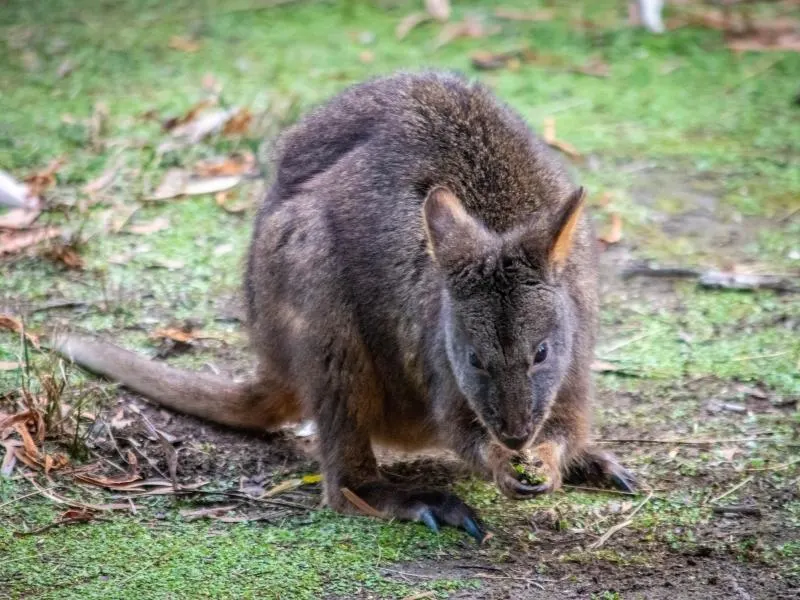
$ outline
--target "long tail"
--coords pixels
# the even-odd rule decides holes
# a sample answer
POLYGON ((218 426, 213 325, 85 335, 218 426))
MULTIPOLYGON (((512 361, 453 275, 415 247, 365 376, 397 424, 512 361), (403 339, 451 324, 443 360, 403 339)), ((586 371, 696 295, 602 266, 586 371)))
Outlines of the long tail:
POLYGON ((232 427, 251 429, 271 429, 297 417, 300 410, 299 404, 293 394, 277 385, 262 381, 239 383, 212 375, 186 371, 153 361, 109 343, 74 335, 58 335, 51 340, 52 349, 89 371, 115 381, 157 403, 169 408, 232 427))

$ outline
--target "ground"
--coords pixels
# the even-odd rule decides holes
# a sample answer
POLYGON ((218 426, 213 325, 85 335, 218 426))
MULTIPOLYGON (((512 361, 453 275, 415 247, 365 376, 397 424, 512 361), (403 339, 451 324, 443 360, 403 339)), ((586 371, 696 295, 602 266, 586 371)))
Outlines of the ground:
MULTIPOLYGON (((642 487, 636 496, 573 488, 523 503, 507 501, 447 456, 383 457, 390 475, 453 488, 480 511, 495 536, 481 547, 452 529, 436 536, 420 525, 344 517, 319 508, 320 488, 313 480, 266 503, 245 495, 316 472, 312 436, 241 434, 154 408, 138 397, 91 378, 0 329, 0 413, 18 411, 24 387, 49 410, 47 452, 68 452, 70 465, 47 476, 22 465, 0 483, 0 598, 625 598, 797 598, 800 579, 800 302, 797 294, 703 289, 693 280, 621 276, 632 265, 651 264, 795 276, 800 275, 800 53, 733 53, 719 30, 684 26, 657 37, 628 25, 623 2, 555 3, 553 18, 536 21, 498 19, 492 2, 455 2, 453 22, 473 14, 502 29, 487 38, 461 38, 436 49, 441 24, 424 23, 399 41, 394 27, 422 2, 283 2, 278 8, 257 2, 32 2, 5 0, 0 18, 0 166, 20 179, 63 157, 40 222, 63 227, 83 259, 83 269, 69 269, 41 247, 0 258, 0 314, 22 318, 33 333, 63 326, 93 332, 182 366, 244 375, 250 366, 239 300, 239 282, 255 204, 269 175, 268 146, 282 126, 352 81, 400 68, 439 67, 458 69, 487 83, 540 130, 546 118, 555 118, 557 136, 582 154, 571 162, 576 178, 587 187, 598 232, 613 242, 613 220, 620 219, 622 238, 602 252, 603 308, 598 360, 595 438, 634 470, 642 487), (245 212, 227 212, 210 194, 156 202, 147 200, 169 168, 193 169, 200 160, 250 151, 258 158, 259 175, 238 186, 230 202, 245 212), (248 107, 254 118, 244 133, 214 136, 180 149, 158 150, 170 136, 156 120, 180 115, 218 89, 220 105, 248 107), (129 467, 131 450, 146 476, 169 480, 171 464, 181 485, 206 481, 203 492, 138 496, 76 483, 68 469, 100 464, 109 475, 129 467), (474 51, 504 52, 526 47, 537 53, 497 71, 476 71, 469 60, 474 51), (129 503, 127 509, 96 511, 91 521, 50 526, 66 511, 52 496, 86 504, 129 503), (187 345, 150 339, 154 330, 190 321, 196 337, 187 345), (89 194, 84 185, 109 172, 108 185, 89 194), (209 519, 197 518, 199 508, 233 506, 209 519), (604 78, 575 71, 592 64, 609 68, 604 78), (8 366, 27 355, 28 369, 8 366), (66 382, 60 395, 47 384, 66 382)), ((754 9, 771 18, 794 7, 785 2, 754 9)), ((511 0, 505 6, 531 12, 547 5, 511 0)), ((706 7, 675 2, 668 17, 706 7)))

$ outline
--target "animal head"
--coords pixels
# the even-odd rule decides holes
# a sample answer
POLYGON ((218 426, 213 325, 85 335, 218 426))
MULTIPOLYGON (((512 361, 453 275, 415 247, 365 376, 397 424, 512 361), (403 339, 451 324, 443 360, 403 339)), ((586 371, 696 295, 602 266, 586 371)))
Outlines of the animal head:
POLYGON ((565 285, 564 270, 573 247, 584 203, 584 190, 580 188, 570 196, 552 222, 539 219, 502 233, 492 232, 466 211, 459 199, 447 188, 437 187, 430 192, 424 204, 423 217, 430 251, 444 281, 444 288, 441 316, 448 360, 460 390, 482 422, 498 441, 513 450, 520 450, 530 443, 546 418, 571 362, 575 325, 574 308, 565 285))

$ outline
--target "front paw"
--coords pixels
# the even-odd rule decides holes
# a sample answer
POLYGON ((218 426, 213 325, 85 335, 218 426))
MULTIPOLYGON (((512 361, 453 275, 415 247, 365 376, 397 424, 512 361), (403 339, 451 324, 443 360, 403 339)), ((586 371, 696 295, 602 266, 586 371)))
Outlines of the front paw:
POLYGON ((461 528, 480 543, 492 537, 485 530, 473 509, 452 493, 433 490, 405 490, 386 482, 371 482, 356 488, 356 495, 379 512, 383 517, 422 522, 433 531, 438 533, 441 525, 446 525, 461 528))
POLYGON ((636 489, 636 477, 620 463, 614 454, 594 447, 588 447, 569 466, 566 478, 567 483, 578 485, 584 484, 613 487, 625 492, 634 493, 636 489))
POLYGON ((499 490, 507 497, 514 499, 524 499, 555 491, 561 487, 562 481, 560 471, 556 468, 549 468, 545 462, 529 451, 522 454, 509 454, 496 458, 493 471, 493 478, 499 490))

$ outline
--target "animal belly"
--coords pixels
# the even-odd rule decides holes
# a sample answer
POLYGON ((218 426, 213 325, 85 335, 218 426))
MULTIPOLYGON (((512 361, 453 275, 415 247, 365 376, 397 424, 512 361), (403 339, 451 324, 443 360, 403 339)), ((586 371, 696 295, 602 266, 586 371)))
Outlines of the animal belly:
POLYGON ((423 418, 389 416, 371 430, 371 438, 374 443, 389 448, 406 451, 415 451, 437 447, 441 445, 441 441, 438 429, 431 420, 423 418))

